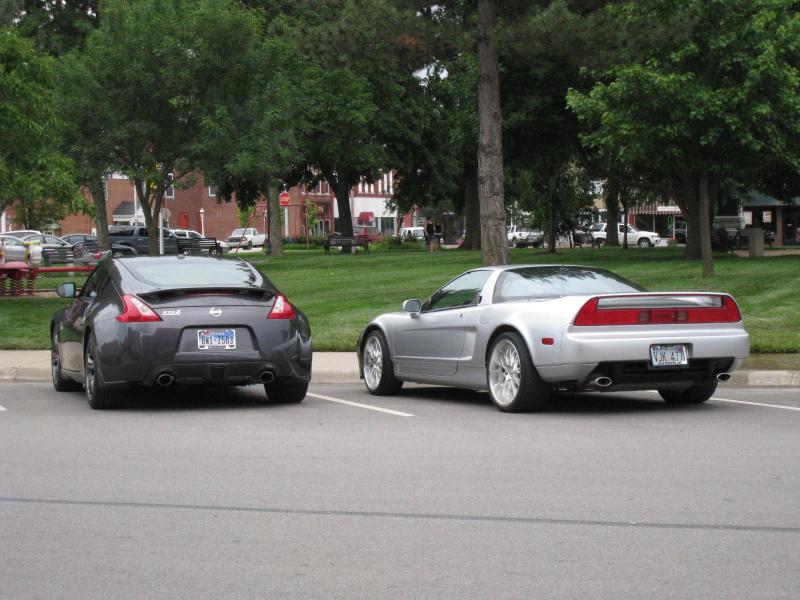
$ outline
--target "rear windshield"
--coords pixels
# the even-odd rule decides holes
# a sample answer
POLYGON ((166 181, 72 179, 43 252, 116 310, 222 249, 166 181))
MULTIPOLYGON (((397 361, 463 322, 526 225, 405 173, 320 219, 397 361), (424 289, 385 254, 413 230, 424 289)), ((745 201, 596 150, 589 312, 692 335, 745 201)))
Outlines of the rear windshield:
POLYGON ((632 293, 645 291, 643 288, 608 271, 603 270, 578 267, 532 267, 504 271, 499 277, 495 288, 493 301, 497 302, 558 297, 569 295, 585 295, 611 293, 632 293))
POLYGON ((236 229, 232 232, 231 236, 241 236, 243 235, 245 230, 243 229, 236 229))
POLYGON ((248 287, 267 287, 271 289, 272 285, 265 285, 266 281, 264 277, 247 263, 241 260, 197 258, 179 258, 126 261, 125 266, 140 281, 157 288, 180 288, 225 287, 237 288, 248 287))

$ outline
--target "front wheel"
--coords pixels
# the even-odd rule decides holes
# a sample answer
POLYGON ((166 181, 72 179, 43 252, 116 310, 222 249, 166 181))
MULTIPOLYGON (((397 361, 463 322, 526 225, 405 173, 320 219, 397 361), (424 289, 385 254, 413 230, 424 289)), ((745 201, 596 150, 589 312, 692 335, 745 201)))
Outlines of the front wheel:
POLYGON ((84 386, 88 402, 91 408, 98 410, 113 408, 116 404, 116 399, 114 394, 104 382, 97 357, 96 343, 93 334, 90 334, 86 342, 84 350, 84 386))
POLYGON ((499 335, 491 345, 487 362, 487 380, 490 396, 498 409, 504 412, 520 412, 528 410, 541 410, 547 405, 552 391, 551 386, 542 380, 534 366, 526 344, 519 334, 511 331, 499 335))
POLYGON ((638 242, 638 246, 641 248, 647 248, 651 246, 652 245, 651 241, 647 238, 641 238, 638 242))
POLYGON ((717 382, 709 382, 705 383, 698 383, 684 390, 659 389, 658 392, 667 403, 674 404, 699 404, 704 402, 713 396, 717 388, 717 382))
POLYGON ((265 391, 270 401, 284 403, 299 403, 305 398, 309 385, 307 381, 297 380, 277 380, 268 384, 264 384, 265 391))
POLYGON ((386 340, 382 332, 377 330, 370 332, 363 345, 361 361, 365 384, 369 393, 375 395, 392 395, 398 393, 403 386, 403 382, 394 376, 393 367, 386 340))
POLYGON ((246 245, 247 250, 252 250, 253 246, 253 245, 252 241, 248 241, 247 246, 246 245))

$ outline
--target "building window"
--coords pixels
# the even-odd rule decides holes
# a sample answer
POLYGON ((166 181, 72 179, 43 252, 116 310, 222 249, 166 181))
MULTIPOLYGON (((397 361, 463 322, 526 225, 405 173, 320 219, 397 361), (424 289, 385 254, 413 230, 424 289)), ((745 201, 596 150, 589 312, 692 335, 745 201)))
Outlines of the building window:
POLYGON ((209 185, 211 186, 208 186, 208 196, 211 197, 216 197, 217 195, 217 187, 213 185, 209 185))

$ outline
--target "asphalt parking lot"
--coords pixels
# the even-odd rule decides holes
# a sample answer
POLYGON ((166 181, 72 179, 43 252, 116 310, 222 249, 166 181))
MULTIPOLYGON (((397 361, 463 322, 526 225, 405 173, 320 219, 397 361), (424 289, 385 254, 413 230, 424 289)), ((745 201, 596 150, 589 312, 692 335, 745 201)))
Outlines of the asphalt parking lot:
POLYGON ((515 415, 496 412, 485 394, 411 385, 399 397, 375 398, 356 385, 313 386, 306 401, 298 405, 269 404, 260 388, 175 394, 136 393, 119 411, 91 411, 80 393, 57 394, 49 384, 0 384, 0 574, 0 596, 12 598, 217 598, 221 597, 358 598, 796 598, 800 583, 797 559, 800 554, 800 388, 720 388, 715 398, 701 406, 669 406, 650 393, 560 395, 548 412, 515 415))

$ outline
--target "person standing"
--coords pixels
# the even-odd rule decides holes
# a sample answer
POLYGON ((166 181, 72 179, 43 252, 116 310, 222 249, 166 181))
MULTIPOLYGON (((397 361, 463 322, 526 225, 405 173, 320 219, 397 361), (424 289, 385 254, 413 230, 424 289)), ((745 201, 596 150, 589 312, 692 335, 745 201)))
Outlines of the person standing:
POLYGON ((438 219, 434 221, 434 251, 437 252, 440 250, 443 236, 443 228, 441 223, 438 219))
POLYGON ((434 237, 435 233, 434 230, 434 226, 430 219, 426 218, 424 227, 426 244, 426 248, 429 253, 433 251, 434 237))

